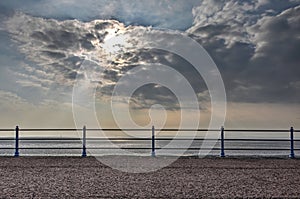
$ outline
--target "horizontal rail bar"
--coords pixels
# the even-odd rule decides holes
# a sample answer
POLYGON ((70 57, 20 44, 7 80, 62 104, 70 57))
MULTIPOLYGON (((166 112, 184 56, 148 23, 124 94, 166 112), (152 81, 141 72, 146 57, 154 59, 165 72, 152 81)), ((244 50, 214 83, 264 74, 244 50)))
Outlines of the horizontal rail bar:
MULTIPOLYGON (((173 138, 175 139, 171 138, 157 138, 154 140, 159 141, 175 141, 177 140, 182 141, 180 140, 185 141, 219 141, 222 139, 216 138, 217 139, 201 138, 173 138)), ((279 141, 291 141, 288 139, 224 139, 224 141, 276 141, 274 142, 279 141)), ((293 140, 296 141, 300 141, 300 139, 298 140, 293 140)), ((123 139, 126 140, 126 139, 127 138, 123 139)), ((143 140, 143 138, 140 139, 143 140)))
POLYGON ((2 131, 6 131, 13 132, 16 130, 14 129, 0 129, 0 133, 2 131))
MULTIPOLYGON (((19 138, 20 141, 80 141, 83 139, 81 138, 37 138, 35 137, 31 138, 26 138, 22 137, 24 138, 19 138)), ((154 140, 159 141, 177 141, 175 140, 182 141, 220 141, 220 139, 215 139, 195 138, 174 138, 176 139, 170 138, 157 138, 154 140)), ((125 137, 119 138, 113 138, 109 137, 111 138, 86 138, 86 140, 103 141, 109 140, 122 141, 129 141, 133 140, 142 141, 148 141, 152 139, 150 138, 123 138, 125 137)), ((284 142, 291 141, 288 139, 255 139, 249 138, 251 139, 224 139, 224 141, 240 141, 245 142, 243 141, 258 142, 270 142, 268 141, 277 142, 284 142)), ((14 138, 8 138, 4 137, 6 138, 0 138, 0 141, 13 141, 16 139, 14 138)), ((297 142, 300 141, 300 139, 296 139, 293 141, 297 142)))
POLYGON ((224 129, 225 132, 289 132, 289 130, 283 129, 284 130, 272 129, 224 129))
MULTIPOLYGON (((277 142, 282 141, 280 142, 285 141, 291 141, 288 139, 256 139, 248 138, 250 139, 244 138, 246 139, 242 139, 238 138, 240 139, 224 139, 224 141, 259 141, 257 142, 262 141, 262 142, 267 141, 275 141, 273 142, 279 141, 277 142)), ((168 138, 157 138, 154 140, 171 140, 169 141, 174 140, 186 140, 203 141, 219 141, 222 139, 213 139, 197 138, 174 138, 176 139, 168 138)), ((296 139, 293 141, 300 141, 300 139, 296 139)))
MULTIPOLYGON (((18 149, 23 150, 34 150, 38 149, 43 150, 69 150, 67 149, 73 150, 77 149, 79 150, 83 148, 79 147, 34 147, 21 147, 18 149)), ((251 150, 251 151, 255 150, 274 151, 286 151, 290 149, 284 148, 226 148, 226 150, 230 150, 247 151, 251 150)), ((94 150, 97 149, 110 150, 114 149, 141 150, 148 150, 153 149, 150 147, 139 147, 141 148, 133 147, 124 147, 120 148, 110 147, 90 147, 86 149, 94 150)), ((161 150, 161 149, 168 150, 220 150, 220 148, 203 148, 199 147, 185 148, 168 148, 158 147, 154 149, 161 150)), ((0 148, 0 150, 11 150, 16 149, 13 147, 2 147, 4 148, 0 148)), ((300 151, 300 147, 299 149, 293 149, 296 151, 300 151)))
POLYGON ((258 150, 261 151, 259 150, 268 151, 287 151, 291 149, 288 148, 226 148, 226 151, 233 150, 248 151, 258 150))
MULTIPOLYGON (((61 147, 20 147, 17 149, 28 150, 32 150, 41 149, 39 150, 50 149, 48 150, 53 149, 57 149, 61 150, 66 149, 83 149, 80 147, 71 147, 67 148, 61 147)), ((0 148, 0 150, 12 150, 16 148, 13 147, 2 147, 4 148, 0 148)))
MULTIPOLYGON (((272 150, 277 151, 286 151, 290 149, 282 148, 276 149, 272 148, 274 149, 268 148, 226 148, 226 150, 238 150, 242 151, 253 150, 269 150, 274 151, 272 150)), ((220 148, 211 148, 213 149, 207 148, 203 148, 199 147, 201 148, 188 148, 185 150, 220 150, 220 148)), ((184 148, 156 148, 156 149, 177 150, 177 149, 179 150, 186 149, 184 148)), ((300 149, 294 149, 296 150, 300 150, 300 149)))
POLYGON ((85 129, 88 131, 151 131, 150 127, 149 129, 121 129, 109 128, 105 128, 103 129, 85 129))
MULTIPOLYGON (((57 141, 68 141, 68 140, 72 141, 72 140, 76 141, 80 141, 82 139, 80 138, 26 138, 22 137, 24 138, 19 138, 20 141, 28 141, 26 140, 31 141, 52 141, 50 140, 57 141)), ((15 138, 0 138, 0 142, 2 140, 15 140, 15 138)))
POLYGON ((49 150, 53 150, 51 149, 56 150, 64 150, 68 149, 73 150, 77 149, 79 150, 83 148, 81 147, 19 147, 20 150, 33 150, 37 149, 46 150, 44 149, 49 150))
MULTIPOLYGON (((145 150, 149 150, 153 148, 149 147, 144 147, 140 148, 132 147, 114 148, 115 147, 90 147, 86 149, 94 150, 97 149, 101 149, 105 150, 105 149, 109 150, 116 149, 120 149, 145 150)), ((70 149, 81 149, 83 148, 75 147, 70 147, 66 148, 62 147, 22 147, 18 149, 26 150, 41 149, 41 150, 54 149, 65 149, 63 150, 70 149)), ((219 150, 219 148, 211 148, 213 149, 207 148, 187 148, 189 149, 181 148, 167 148, 157 147, 159 148, 154 148, 157 149, 175 150, 182 150, 180 149, 191 150, 201 150, 199 149, 206 150, 219 150)), ((16 148, 11 147, 3 147, 5 148, 0 148, 0 150, 12 150, 16 148)))
POLYGON ((220 131, 220 129, 156 129, 159 131, 170 131, 168 132, 175 131, 204 131, 202 132, 207 131, 220 131))
MULTIPOLYGON (((224 129, 225 132, 289 132, 289 130, 284 129, 280 130, 276 129, 224 129)), ((151 131, 151 129, 126 129, 110 128, 96 129, 90 128, 92 129, 85 129, 88 131, 151 131)), ((51 129, 42 128, 38 129, 30 129, 26 128, 22 129, 20 127, 20 131, 33 131, 31 132, 38 131, 82 131, 82 129, 71 129, 73 128, 67 129, 57 129, 59 128, 51 129)), ((220 131, 220 129, 156 129, 159 131, 201 131, 220 131)), ((0 129, 0 131, 8 131, 12 132, 16 130, 14 129, 0 129)), ((300 132, 300 130, 294 130, 294 132, 300 132)))
POLYGON ((18 130, 27 132, 30 131, 28 132, 43 131, 74 131, 74 132, 78 131, 82 131, 82 129, 21 129, 21 128, 18 130))
MULTIPOLYGON (((91 150, 98 149, 103 149, 103 150, 107 149, 111 150, 112 149, 119 149, 136 150, 150 150, 153 148, 149 147, 143 147, 139 148, 135 147, 124 147, 120 148, 108 147, 88 147, 90 148, 86 148, 91 150)), ((159 150, 163 149, 170 150, 201 150, 199 149, 206 150, 219 150, 219 148, 186 148, 188 149, 184 148, 169 148, 157 147, 154 149, 159 150)))

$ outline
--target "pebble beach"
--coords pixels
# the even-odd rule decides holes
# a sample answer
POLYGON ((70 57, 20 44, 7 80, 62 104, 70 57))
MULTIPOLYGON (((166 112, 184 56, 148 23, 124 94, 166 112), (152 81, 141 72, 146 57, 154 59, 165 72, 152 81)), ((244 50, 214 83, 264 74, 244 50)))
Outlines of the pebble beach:
MULTIPOLYGON (((78 157, 0 157, 0 198, 300 198, 300 159, 274 158, 180 158, 170 165, 159 170, 146 173, 128 173, 113 169, 103 164, 94 157, 88 157, 84 158, 78 157)), ((126 162, 127 157, 107 157, 116 160, 126 162)), ((151 157, 143 157, 146 159, 151 157)))

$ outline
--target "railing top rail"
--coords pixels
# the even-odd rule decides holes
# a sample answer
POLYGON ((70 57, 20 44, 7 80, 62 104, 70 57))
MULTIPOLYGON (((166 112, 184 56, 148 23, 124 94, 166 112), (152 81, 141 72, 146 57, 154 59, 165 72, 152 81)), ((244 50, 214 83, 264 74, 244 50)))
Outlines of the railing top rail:
MULTIPOLYGON (((225 133, 226 132, 288 132, 291 130, 287 129, 228 129, 224 128, 225 133)), ((52 128, 54 129, 48 128, 19 128, 19 131, 32 131, 30 132, 39 131, 82 131, 82 129, 70 128, 52 128)), ((151 131, 151 129, 149 128, 134 129, 128 128, 123 129, 115 128, 88 128, 85 130, 90 131, 151 131)), ((170 128, 166 128, 164 129, 157 129, 157 131, 171 132, 174 131, 196 131, 201 132, 214 131, 216 132, 221 130, 219 129, 182 129, 170 128)), ((0 132, 4 131, 7 132, 11 132, 16 130, 14 129, 0 129, 0 132)), ((294 129, 294 132, 300 132, 300 130, 298 130, 294 129)))
MULTIPOLYGON (((80 141, 83 139, 81 138, 48 138, 38 137, 40 138, 32 137, 23 137, 18 139, 21 141, 80 141)), ((151 141, 151 138, 127 138, 123 137, 121 138, 112 137, 108 138, 86 138, 86 140, 91 141, 108 141, 106 140, 115 141, 151 141)), ((267 142, 265 141, 272 142, 290 142, 290 139, 253 139, 249 138, 251 139, 224 139, 225 141, 232 142, 238 141, 245 142, 267 142)), ((222 139, 215 139, 195 138, 162 138, 156 137, 155 140, 158 141, 191 141, 189 140, 198 141, 219 141, 222 139)), ((12 141, 16 139, 12 137, 7 137, 1 138, 0 136, 0 141, 12 141)), ((294 139, 295 143, 300 141, 300 139, 294 139)))
POLYGON ((33 129, 35 128, 30 129, 26 128, 22 129, 23 128, 19 128, 19 131, 33 131, 31 132, 38 131, 82 131, 82 129, 74 129, 70 128, 69 130, 69 128, 65 128, 59 129, 58 128, 52 129, 41 128, 37 129, 39 128, 33 129))
MULTIPOLYGON (((224 129, 225 132, 290 132, 290 130, 288 129, 224 129)), ((294 131, 295 133, 295 130, 294 131)))

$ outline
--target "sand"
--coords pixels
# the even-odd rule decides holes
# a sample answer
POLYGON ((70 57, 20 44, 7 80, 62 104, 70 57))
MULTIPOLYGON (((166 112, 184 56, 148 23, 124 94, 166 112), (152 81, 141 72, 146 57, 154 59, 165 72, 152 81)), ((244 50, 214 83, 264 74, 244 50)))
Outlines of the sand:
MULTIPOLYGON (((21 157, 17 158, 9 157, 0 157, 0 198, 238 198, 242 197, 293 198, 300 198, 300 160, 265 158, 207 158, 203 159, 189 158, 179 159, 169 166, 154 172, 146 173, 127 173, 112 169, 104 165, 92 157, 82 158, 78 157, 21 157)), ((126 161, 126 157, 108 157, 117 159, 126 161)))

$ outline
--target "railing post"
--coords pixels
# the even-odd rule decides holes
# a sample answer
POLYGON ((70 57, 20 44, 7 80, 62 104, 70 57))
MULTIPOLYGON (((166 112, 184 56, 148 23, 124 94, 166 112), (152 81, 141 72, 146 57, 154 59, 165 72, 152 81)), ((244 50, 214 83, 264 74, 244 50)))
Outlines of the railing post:
POLYGON ((19 157, 19 128, 20 127, 16 126, 15 131, 15 152, 14 157, 19 157))
POLYGON ((157 156, 155 154, 155 129, 153 125, 152 127, 152 149, 151 156, 153 157, 157 156))
POLYGON ((220 157, 225 157, 224 144, 224 128, 222 125, 221 130, 221 148, 220 157))
POLYGON ((83 126, 82 138, 83 138, 82 153, 82 157, 86 157, 87 156, 86 151, 86 126, 83 126))
POLYGON ((290 153, 289 157, 292 158, 296 157, 295 156, 294 151, 294 130, 292 126, 290 129, 290 153))

